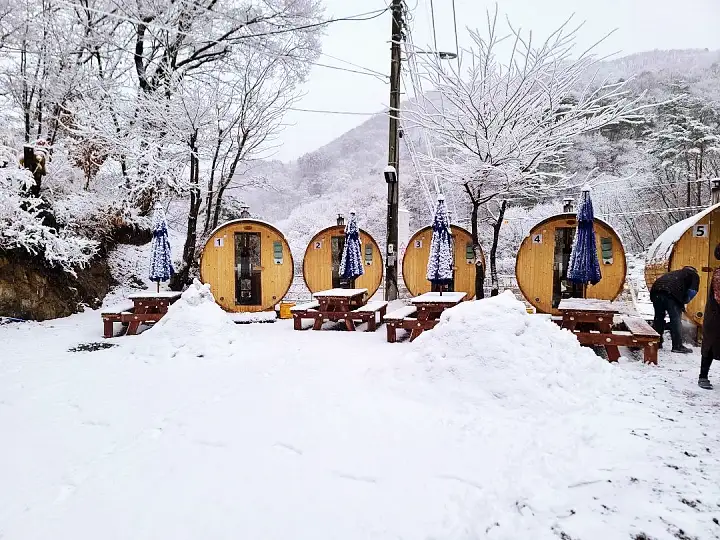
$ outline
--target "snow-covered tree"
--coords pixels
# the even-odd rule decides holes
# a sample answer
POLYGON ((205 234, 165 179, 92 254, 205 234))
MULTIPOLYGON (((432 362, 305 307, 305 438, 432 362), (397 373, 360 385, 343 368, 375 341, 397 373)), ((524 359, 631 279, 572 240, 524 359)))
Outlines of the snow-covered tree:
MULTIPOLYGON (((626 94, 623 83, 608 84, 604 81, 582 84, 584 77, 598 62, 591 49, 577 54, 575 43, 579 28, 572 28, 568 20, 544 41, 535 42, 532 36, 508 24, 508 34, 501 35, 496 13, 488 15, 486 34, 471 32, 473 46, 462 54, 457 66, 434 55, 422 55, 422 63, 436 95, 422 101, 422 106, 410 113, 411 121, 430 132, 438 149, 431 161, 436 170, 444 172, 445 180, 463 186, 472 206, 472 230, 474 242, 479 243, 477 226, 480 207, 485 206, 492 222, 493 236, 490 257, 492 294, 498 293, 496 259, 498 242, 508 204, 514 200, 528 200, 567 189, 571 175, 564 170, 564 157, 578 136, 615 123, 634 120, 639 107, 637 101, 626 94), (502 47, 507 44, 510 48, 510 55, 504 56, 502 47)), ((476 292, 483 287, 479 278, 476 282, 476 292)))

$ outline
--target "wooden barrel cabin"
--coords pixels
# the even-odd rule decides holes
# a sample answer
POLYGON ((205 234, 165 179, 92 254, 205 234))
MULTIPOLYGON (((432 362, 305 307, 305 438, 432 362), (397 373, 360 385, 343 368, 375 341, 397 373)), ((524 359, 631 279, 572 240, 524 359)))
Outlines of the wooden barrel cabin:
POLYGON ((368 290, 369 298, 373 296, 379 288, 383 278, 383 260, 379 246, 372 236, 362 229, 359 230, 359 235, 364 268, 364 274, 351 282, 340 279, 339 270, 345 239, 343 223, 320 230, 309 243, 305 251, 303 262, 303 277, 307 287, 313 293, 334 288, 364 288, 368 290))
POLYGON ((293 261, 289 246, 283 234, 272 225, 258 220, 246 218, 230 221, 220 226, 212 232, 203 250, 200 263, 200 275, 203 282, 209 284, 216 301, 224 310, 231 312, 257 312, 272 309, 287 294, 293 279, 293 261))
MULTIPOLYGON (((427 267, 432 235, 432 227, 428 226, 416 232, 409 241, 402 262, 402 272, 404 283, 411 295, 416 296, 434 290, 431 282, 427 280, 427 267)), ((475 296, 475 259, 471 233, 457 225, 451 225, 451 231, 453 242, 454 264, 454 280, 445 290, 466 292, 466 301, 475 296)), ((483 268, 485 265, 484 252, 482 258, 483 268)))
MULTIPOLYGON (((559 314, 557 307, 561 299, 583 296, 582 286, 567 281, 567 271, 576 230, 577 222, 575 213, 562 213, 548 218, 535 225, 522 243, 516 257, 516 277, 519 288, 526 299, 538 312, 559 314)), ((600 263, 602 278, 598 284, 588 286, 584 295, 588 298, 615 300, 623 290, 627 269, 625 251, 619 236, 611 226, 596 217, 594 223, 598 259, 600 263)))
POLYGON ((696 268, 700 276, 699 292, 686 308, 686 317, 697 325, 702 325, 708 290, 708 283, 712 271, 720 265, 714 258, 714 248, 720 241, 720 204, 715 204, 707 209, 673 225, 661 234, 650 247, 646 255, 645 280, 649 290, 657 278, 667 272, 680 269, 685 266, 692 266, 696 268))

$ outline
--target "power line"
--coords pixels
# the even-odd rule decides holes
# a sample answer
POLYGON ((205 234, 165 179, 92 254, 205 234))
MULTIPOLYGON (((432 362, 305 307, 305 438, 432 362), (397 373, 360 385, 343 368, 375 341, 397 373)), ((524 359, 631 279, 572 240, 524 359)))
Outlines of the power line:
POLYGON ((389 79, 389 75, 375 70, 358 65, 346 60, 334 56, 323 52, 321 52, 321 55, 340 62, 347 64, 356 68, 361 69, 373 74, 389 79))
POLYGON ((325 68, 346 72, 362 75, 369 76, 380 80, 387 83, 386 79, 389 79, 389 76, 385 75, 380 76, 373 73, 350 69, 337 66, 330 65, 316 62, 308 62, 312 65, 325 68))
POLYGON ((431 20, 433 36, 434 51, 436 52, 438 50, 437 43, 436 25, 435 20, 433 0, 430 0, 430 8, 431 20))
POLYGON ((387 114, 382 112, 363 112, 345 111, 325 110, 311 109, 297 108, 291 107, 286 110, 301 112, 325 114, 349 115, 368 116, 375 116, 387 114))

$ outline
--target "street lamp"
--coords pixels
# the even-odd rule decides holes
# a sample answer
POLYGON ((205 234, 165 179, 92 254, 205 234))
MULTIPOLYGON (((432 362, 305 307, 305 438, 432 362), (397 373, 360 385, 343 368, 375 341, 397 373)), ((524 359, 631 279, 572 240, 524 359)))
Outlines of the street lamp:
POLYGON ((450 60, 458 58, 458 54, 454 52, 444 51, 429 51, 417 50, 410 53, 413 54, 420 54, 433 55, 437 56, 442 60, 450 60))

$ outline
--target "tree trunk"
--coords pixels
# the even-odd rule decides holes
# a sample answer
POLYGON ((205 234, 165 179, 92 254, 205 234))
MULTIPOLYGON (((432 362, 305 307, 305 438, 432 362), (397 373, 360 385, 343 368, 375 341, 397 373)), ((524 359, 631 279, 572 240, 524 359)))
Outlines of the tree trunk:
POLYGON ((187 232, 183 252, 183 258, 181 266, 176 274, 170 280, 169 286, 171 290, 180 291, 189 281, 190 272, 195 262, 195 256, 197 237, 197 224, 201 201, 199 185, 199 161, 197 145, 196 146, 198 133, 196 129, 190 139, 190 146, 191 150, 190 163, 190 205, 187 223, 187 232))
POLYGON ((472 206, 471 221, 471 231, 475 261, 475 298, 480 299, 484 298, 484 289, 485 269, 483 265, 481 247, 479 242, 478 225, 478 212, 480 204, 476 199, 471 202, 472 206))
POLYGON ((208 184, 205 206, 205 217, 203 234, 207 234, 210 230, 210 224, 213 206, 213 197, 214 183, 220 149, 221 147, 222 135, 223 133, 221 129, 218 135, 218 139, 211 164, 210 173, 208 184))
POLYGON ((507 205, 507 201, 503 200, 501 204, 497 219, 493 226, 493 240, 490 255, 491 283, 491 296, 497 296, 499 293, 499 285, 496 262, 497 246, 498 248, 499 237, 507 205))
POLYGON ((218 226, 220 213, 222 204, 222 198, 224 193, 225 187, 221 184, 216 195, 214 203, 214 208, 212 220, 212 224, 211 228, 214 229, 218 226))

